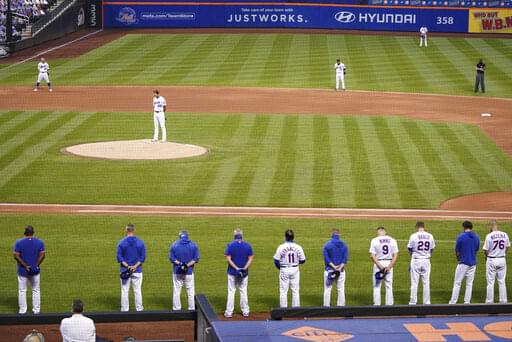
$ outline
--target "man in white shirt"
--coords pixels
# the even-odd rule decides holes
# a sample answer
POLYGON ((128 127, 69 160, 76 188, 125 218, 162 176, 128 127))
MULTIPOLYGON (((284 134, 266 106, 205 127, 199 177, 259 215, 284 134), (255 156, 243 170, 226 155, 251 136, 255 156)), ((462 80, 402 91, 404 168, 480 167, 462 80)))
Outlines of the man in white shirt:
POLYGON ((494 289, 495 279, 497 279, 499 288, 499 303, 507 303, 506 274, 507 269, 506 260, 506 253, 511 244, 507 233, 500 231, 496 221, 492 221, 490 224, 490 233, 486 236, 483 248, 484 253, 487 259, 486 266, 487 291, 486 294, 486 303, 491 305, 494 301, 494 289))
POLYGON ((410 298, 409 305, 417 305, 417 293, 419 280, 421 278, 423 285, 423 304, 430 304, 430 275, 431 267, 430 260, 432 252, 435 247, 435 241, 432 234, 425 231, 425 226, 423 222, 417 222, 416 227, 417 231, 411 235, 407 246, 408 250, 411 255, 410 273, 411 279, 410 298))
POLYGON ((374 305, 381 305, 381 287, 382 281, 384 281, 386 290, 385 305, 393 305, 394 301, 393 296, 393 267, 397 260, 398 254, 398 248, 396 240, 386 234, 387 233, 384 227, 377 227, 377 237, 371 240, 370 250, 369 248, 370 257, 374 263, 373 268, 373 297, 374 305))
POLYGON ((293 230, 287 230, 285 233, 285 243, 279 245, 274 256, 274 264, 279 270, 280 300, 280 307, 288 307, 288 289, 291 288, 292 294, 292 307, 300 307, 300 277, 299 264, 303 264, 306 261, 303 249, 301 246, 293 242, 294 238, 294 234, 293 230))
POLYGON ((65 318, 61 321, 60 330, 62 336, 63 342, 96 342, 96 333, 95 326, 93 320, 89 318, 82 315, 84 305, 80 299, 74 299, 72 305, 73 314, 70 318, 65 318))
POLYGON ((420 45, 418 46, 422 47, 424 43, 425 48, 426 47, 428 46, 427 41, 427 34, 428 30, 426 26, 422 26, 420 29, 420 45))
POLYGON ((339 90, 340 81, 343 92, 345 89, 345 83, 344 76, 346 72, 346 66, 339 60, 341 59, 337 59, 337 61, 334 66, 335 71, 336 75, 336 90, 339 90))
POLYGON ((166 101, 164 97, 160 96, 158 90, 153 90, 153 97, 154 119, 154 133, 153 142, 157 142, 159 134, 159 126, 162 131, 162 141, 164 144, 167 140, 166 129, 165 123, 166 119, 165 115, 166 109, 166 101))
POLYGON ((46 62, 44 57, 41 57, 40 61, 37 66, 38 70, 38 76, 36 84, 34 90, 36 93, 39 89, 40 84, 43 80, 47 83, 49 92, 53 92, 49 78, 49 70, 50 68, 48 63, 46 62))

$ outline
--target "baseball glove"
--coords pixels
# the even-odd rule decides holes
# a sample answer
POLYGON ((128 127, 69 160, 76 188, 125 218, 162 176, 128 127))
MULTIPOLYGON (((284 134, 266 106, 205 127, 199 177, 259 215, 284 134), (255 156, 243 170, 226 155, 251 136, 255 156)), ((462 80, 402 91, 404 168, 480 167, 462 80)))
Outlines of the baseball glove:
POLYGON ((340 275, 340 271, 334 270, 330 270, 332 271, 328 271, 326 281, 326 285, 328 286, 332 285, 332 284, 340 275))
POLYGON ((181 263, 179 267, 179 272, 185 274, 187 273, 189 267, 188 266, 186 263, 181 263))
POLYGON ((30 276, 34 276, 39 274, 40 273, 40 269, 39 266, 31 266, 29 271, 26 273, 30 276))
POLYGON ((132 272, 131 271, 127 269, 127 270, 120 272, 120 277, 122 280, 126 280, 130 278, 132 274, 132 272))
POLYGON ((243 269, 239 269, 237 272, 237 277, 242 279, 248 276, 248 271, 243 269))

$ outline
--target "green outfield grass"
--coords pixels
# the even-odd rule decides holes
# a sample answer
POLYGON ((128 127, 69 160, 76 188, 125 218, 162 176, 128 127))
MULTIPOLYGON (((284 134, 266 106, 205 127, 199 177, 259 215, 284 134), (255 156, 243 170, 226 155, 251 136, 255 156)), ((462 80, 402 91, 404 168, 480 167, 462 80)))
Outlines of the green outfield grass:
MULTIPOLYGON (((406 241, 414 229, 414 221, 317 220, 313 219, 198 218, 82 216, 51 215, 47 216, 31 215, 0 215, 0 247, 0 274, 4 275, 0 287, 0 312, 17 312, 17 289, 15 265, 10 248, 23 232, 24 225, 31 223, 36 227, 36 234, 46 242, 47 258, 42 267, 42 312, 68 311, 71 300, 76 297, 82 298, 90 311, 118 311, 120 298, 118 266, 115 257, 117 241, 123 237, 123 226, 131 220, 138 228, 138 235, 145 241, 147 248, 147 259, 144 269, 144 282, 143 287, 144 303, 146 310, 170 308, 172 288, 170 266, 167 256, 169 246, 181 228, 187 228, 192 239, 197 242, 200 248, 201 259, 196 271, 196 292, 206 294, 218 313, 224 309, 226 294, 226 264, 223 257, 225 247, 235 226, 243 228, 248 241, 252 243, 255 253, 255 261, 250 274, 249 291, 252 312, 267 312, 270 308, 278 306, 278 273, 273 264, 272 257, 278 244, 282 243, 284 230, 290 227, 295 230, 297 243, 303 246, 308 260, 301 268, 301 297, 303 306, 318 306, 322 304, 322 245, 329 237, 331 227, 340 227, 350 252, 346 285, 347 305, 372 305, 371 284, 371 262, 368 254, 369 244, 375 233, 374 228, 382 224, 388 228, 389 234, 398 240, 400 252, 399 260, 395 268, 394 287, 396 304, 407 304, 409 296, 408 256, 406 250, 406 241)), ((460 222, 431 221, 426 224, 437 239, 437 247, 432 260, 432 303, 447 303, 450 296, 456 262, 453 251, 455 238, 462 230, 460 222)), ((483 256, 479 253, 479 264, 474 285, 473 302, 483 302, 485 297, 485 277, 483 256)), ((475 231, 484 239, 487 230, 483 224, 476 224, 475 231)), ((509 222, 502 226, 507 230, 511 227, 509 222)))
POLYGON ((472 125, 439 123, 386 116, 332 116, 172 114, 167 121, 171 140, 205 146, 210 150, 208 155, 191 159, 160 161, 114 161, 85 159, 61 153, 61 149, 67 146, 85 142, 148 138, 152 130, 152 118, 146 113, 7 112, 0 112, 0 202, 157 204, 314 207, 435 208, 444 200, 463 194, 512 190, 512 161, 477 127, 472 125))
MULTIPOLYGON (((512 39, 457 38, 430 37, 428 48, 418 48, 418 37, 410 37, 309 34, 129 34, 121 38, 75 59, 51 60, 51 77, 55 85, 88 85, 101 84, 124 85, 199 85, 330 88, 334 85, 333 65, 337 57, 341 57, 348 67, 347 84, 349 89, 380 90, 471 95, 474 82, 474 66, 479 58, 483 58, 487 65, 486 82, 489 96, 512 97, 512 58, 510 54, 512 39)), ((0 84, 32 84, 36 76, 35 62, 30 62, 5 70, 0 70, 0 84)))

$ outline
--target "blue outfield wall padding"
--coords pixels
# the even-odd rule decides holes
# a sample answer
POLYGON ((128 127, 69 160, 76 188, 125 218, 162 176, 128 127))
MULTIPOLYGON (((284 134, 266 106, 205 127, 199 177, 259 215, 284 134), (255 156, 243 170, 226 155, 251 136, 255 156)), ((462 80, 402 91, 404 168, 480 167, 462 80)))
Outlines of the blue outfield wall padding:
POLYGON ((162 2, 158 1, 149 3, 130 1, 105 1, 103 6, 104 22, 104 27, 109 28, 119 27, 146 28, 304 28, 354 30, 373 30, 418 32, 421 26, 426 25, 430 32, 468 32, 469 8, 449 8, 445 9, 431 8, 372 7, 329 4, 295 4, 265 3, 261 5, 253 3, 195 3, 162 2))
POLYGON ((476 317, 472 316, 462 317, 455 317, 380 319, 365 318, 355 319, 260 321, 238 321, 234 322, 218 321, 212 323, 219 335, 221 342, 267 342, 330 341, 387 342, 396 341, 405 342, 426 340, 434 335, 441 336, 447 341, 462 341, 466 340, 479 341, 509 341, 512 337, 512 316, 476 317))

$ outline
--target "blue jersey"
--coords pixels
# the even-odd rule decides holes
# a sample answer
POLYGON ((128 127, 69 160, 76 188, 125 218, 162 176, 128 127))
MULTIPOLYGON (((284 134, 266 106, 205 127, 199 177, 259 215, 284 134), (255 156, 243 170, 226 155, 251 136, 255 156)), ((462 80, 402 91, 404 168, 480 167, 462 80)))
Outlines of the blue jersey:
MULTIPOLYGON (((43 241, 33 237, 28 237, 17 240, 13 249, 15 253, 20 253, 20 256, 23 261, 32 268, 36 267, 41 252, 45 252, 45 247, 43 241)), ((22 265, 18 263, 18 275, 28 277, 26 269, 22 265)))
MULTIPOLYGON (((238 239, 237 239, 232 242, 228 244, 224 254, 226 256, 230 256, 233 263, 239 268, 243 268, 246 264, 249 258, 249 257, 253 256, 253 251, 251 246, 248 242, 238 239)), ((228 265, 227 273, 231 275, 236 276, 237 272, 229 263, 228 265)))
MULTIPOLYGON (((175 262, 177 261, 181 263, 188 263, 193 260, 197 263, 199 262, 199 250, 196 244, 187 237, 175 241, 171 246, 169 252, 169 259, 173 266, 173 273, 179 273, 179 266, 175 262)), ((187 275, 191 275, 193 273, 194 265, 188 268, 187 275)))
POLYGON ((348 249, 345 243, 337 237, 334 237, 326 243, 323 248, 323 254, 325 265, 325 270, 332 270, 331 266, 328 264, 332 263, 335 265, 346 264, 348 260, 348 249))
MULTIPOLYGON (((146 258, 146 250, 145 246, 144 241, 140 239, 135 236, 129 236, 119 241, 117 249, 117 260, 119 263, 126 262, 130 266, 134 266, 137 262, 144 263, 146 258)), ((136 269, 135 273, 139 273, 142 272, 142 265, 136 269)), ((121 264, 121 273, 128 269, 121 264)))
POLYGON ((459 255, 459 263, 470 266, 476 265, 476 255, 479 248, 480 243, 480 239, 478 235, 472 231, 461 233, 457 238, 455 249, 456 253, 459 255))

